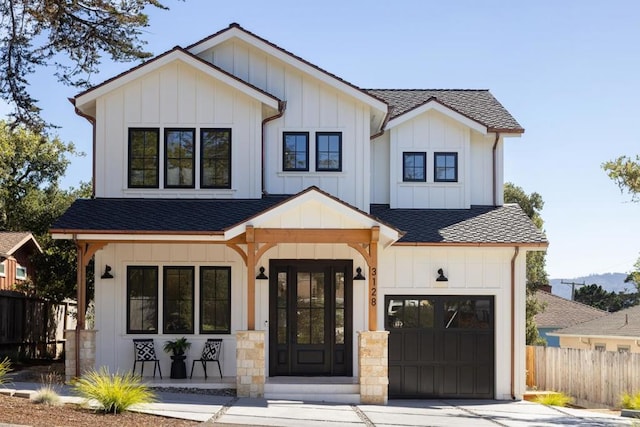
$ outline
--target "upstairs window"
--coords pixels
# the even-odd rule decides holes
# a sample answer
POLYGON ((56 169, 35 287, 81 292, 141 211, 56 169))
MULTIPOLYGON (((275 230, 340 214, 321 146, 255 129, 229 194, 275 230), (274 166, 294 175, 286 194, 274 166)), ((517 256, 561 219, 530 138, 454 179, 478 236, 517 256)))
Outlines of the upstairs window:
POLYGON ((195 133, 195 129, 165 129, 165 188, 193 188, 195 179, 195 157, 194 153, 195 133))
POLYGON ((140 333, 147 334, 156 334, 158 330, 158 268, 154 266, 127 266, 127 333, 132 334, 140 333))
POLYGON ((309 132, 285 132, 283 135, 283 171, 309 171, 309 132))
POLYGON ((159 129, 130 128, 129 131, 129 152, 128 175, 128 186, 131 188, 158 188, 159 184, 159 129))
POLYGON ((426 153, 422 152, 403 152, 403 182, 426 182, 426 153))
POLYGON ((458 153, 450 153, 438 152, 434 154, 434 182, 458 182, 458 153))
POLYGON ((201 188, 231 188, 231 129, 201 129, 201 188))
POLYGON ((318 132, 316 135, 316 171, 342 171, 342 134, 339 132, 318 132))
POLYGON ((21 280, 26 280, 27 278, 27 268, 19 265, 17 265, 16 270, 16 279, 21 280))

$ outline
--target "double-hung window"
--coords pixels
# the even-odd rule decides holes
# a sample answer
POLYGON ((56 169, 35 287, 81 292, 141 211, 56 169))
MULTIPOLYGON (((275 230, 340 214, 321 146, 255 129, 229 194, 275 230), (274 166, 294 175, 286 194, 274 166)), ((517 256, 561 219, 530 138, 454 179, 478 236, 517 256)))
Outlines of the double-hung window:
POLYGON ((403 152, 403 182, 426 182, 426 152, 403 152))
POLYGON ((283 135, 283 171, 309 171, 309 132, 285 132, 283 135))
POLYGON ((16 268, 16 279, 21 280, 26 280, 27 278, 27 268, 23 266, 19 265, 17 265, 16 268))
POLYGON ((5 268, 5 264, 3 259, 1 257, 0 259, 0 277, 5 277, 6 275, 5 268))
POLYGON ((201 177, 200 188, 231 188, 231 129, 201 129, 201 177))
POLYGON ((195 182, 195 129, 165 129, 165 188, 194 188, 195 182))
POLYGON ((200 334, 217 333, 230 333, 231 303, 231 267, 200 267, 200 334))
POLYGON ((128 187, 133 188, 158 188, 159 184, 159 129, 155 128, 129 128, 128 144, 129 146, 128 171, 128 187))
POLYGON ((163 333, 171 333, 194 334, 194 267, 172 267, 164 267, 164 306, 163 333))
POLYGON ((127 266, 127 333, 134 334, 138 333, 149 334, 156 334, 158 330, 158 269, 156 266, 127 266))
POLYGON ((434 155, 434 182, 458 182, 458 154, 450 152, 436 152, 434 155))
POLYGON ((316 171, 342 171, 342 134, 339 132, 318 132, 316 135, 316 171))

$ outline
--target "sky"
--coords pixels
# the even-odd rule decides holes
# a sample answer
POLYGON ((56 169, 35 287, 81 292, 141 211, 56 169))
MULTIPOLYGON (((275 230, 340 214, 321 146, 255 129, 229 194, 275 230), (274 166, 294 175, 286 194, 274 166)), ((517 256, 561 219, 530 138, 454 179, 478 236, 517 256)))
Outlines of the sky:
MULTIPOLYGON (((505 180, 522 187, 527 193, 538 192, 546 203, 541 213, 550 245, 547 252, 547 268, 550 278, 570 278, 606 272, 629 272, 640 255, 640 203, 632 203, 605 174, 600 165, 621 155, 640 155, 640 101, 640 1, 540 0, 530 2, 469 0, 432 1, 428 0, 374 0, 272 1, 163 0, 170 10, 149 10, 150 24, 143 34, 149 52, 159 55, 177 45, 184 47, 222 29, 233 22, 361 88, 454 88, 489 89, 526 130, 522 137, 505 140, 505 180)), ((40 69, 31 80, 31 92, 42 108, 45 119, 60 126, 56 134, 88 155, 72 159, 62 185, 69 187, 91 179, 91 125, 76 114, 68 100, 80 91, 57 82, 51 69, 40 69)), ((115 63, 105 57, 99 74, 90 77, 95 85, 137 64, 115 63)))

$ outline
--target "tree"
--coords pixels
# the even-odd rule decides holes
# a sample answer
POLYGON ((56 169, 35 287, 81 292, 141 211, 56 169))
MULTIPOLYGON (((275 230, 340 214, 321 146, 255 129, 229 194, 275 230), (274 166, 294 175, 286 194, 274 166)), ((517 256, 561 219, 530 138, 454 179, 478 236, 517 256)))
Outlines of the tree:
POLYGON ((634 265, 635 271, 630 272, 626 278, 625 279, 625 283, 632 283, 636 286, 636 290, 640 293, 640 257, 639 257, 634 265))
POLYGON ((640 202, 640 155, 636 155, 635 162, 631 157, 621 156, 614 160, 603 163, 602 167, 610 178, 616 182, 622 192, 627 191, 631 196, 633 201, 640 202))
POLYGON ((18 125, 22 125, 33 131, 40 132, 51 126, 41 118, 37 101, 29 91, 29 78, 39 67, 52 66, 59 81, 65 84, 83 88, 88 86, 88 77, 98 72, 103 55, 108 55, 112 60, 120 62, 138 60, 147 58, 152 55, 142 49, 146 43, 140 39, 142 29, 148 26, 148 16, 143 12, 147 6, 168 9, 157 0, 87 0, 79 1, 57 0, 0 0, 0 98, 14 108, 10 115, 12 128, 18 125))
POLYGON ((90 184, 82 184, 79 189, 61 190, 58 184, 59 180, 64 174, 69 163, 68 156, 77 154, 72 144, 66 144, 55 138, 47 138, 21 127, 11 128, 6 122, 0 121, 0 230, 32 232, 40 244, 44 253, 35 255, 33 261, 36 273, 35 288, 26 290, 56 301, 73 296, 76 283, 76 251, 72 242, 52 240, 48 232, 52 224, 71 204, 77 197, 89 197, 91 193, 90 184))
MULTIPOLYGON (((527 294, 526 303, 526 343, 529 345, 537 345, 546 343, 544 339, 540 337, 534 319, 535 315, 543 311, 544 307, 535 299, 535 292, 540 286, 548 284, 548 276, 546 272, 546 253, 541 251, 532 251, 527 253, 526 258, 526 290, 527 294)), ((510 183, 505 183, 504 190, 504 197, 505 203, 517 203, 529 217, 536 226, 542 230, 544 222, 540 214, 544 205, 544 201, 539 193, 534 192, 528 195, 522 188, 510 183)))
POLYGON ((615 312, 638 304, 638 293, 630 292, 618 292, 618 293, 606 291, 602 286, 595 284, 590 284, 592 285, 585 286, 575 291, 574 298, 575 301, 609 312, 615 312))

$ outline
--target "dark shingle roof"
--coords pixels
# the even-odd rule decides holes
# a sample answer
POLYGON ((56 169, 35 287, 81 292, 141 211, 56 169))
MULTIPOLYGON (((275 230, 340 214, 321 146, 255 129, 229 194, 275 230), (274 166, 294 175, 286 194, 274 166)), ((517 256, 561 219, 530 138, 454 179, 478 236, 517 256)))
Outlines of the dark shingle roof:
POLYGON ((125 231, 204 232, 222 231, 265 210, 288 198, 285 196, 271 196, 260 199, 125 199, 100 198, 76 200, 68 210, 52 225, 52 230, 125 231))
POLYGON ((535 322, 538 328, 565 328, 580 323, 600 318, 609 314, 605 311, 574 301, 563 298, 544 291, 537 291, 535 295, 538 302, 544 303, 544 310, 535 316, 535 322))
POLYGON ((537 244, 547 245, 546 235, 535 226, 518 205, 507 205, 499 207, 480 206, 469 209, 390 209, 388 205, 371 205, 371 214, 393 225, 406 233, 399 241, 409 243, 479 243, 510 244, 520 243, 537 244))
POLYGON ((631 337, 640 339, 640 306, 633 307, 615 312, 597 319, 574 325, 554 332, 554 334, 564 335, 597 336, 608 336, 631 337))
POLYGON ((422 105, 428 101, 435 99, 442 104, 475 121, 485 126, 491 131, 507 131, 520 133, 525 131, 521 126, 496 98, 487 90, 441 89, 366 89, 367 92, 385 101, 392 108, 390 120, 395 118, 422 105))

